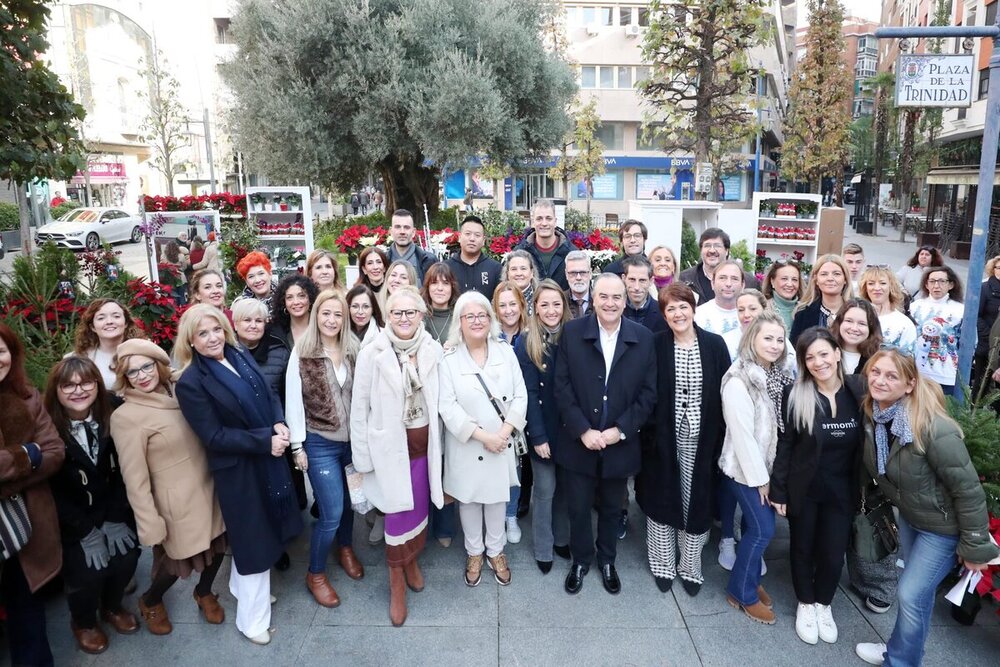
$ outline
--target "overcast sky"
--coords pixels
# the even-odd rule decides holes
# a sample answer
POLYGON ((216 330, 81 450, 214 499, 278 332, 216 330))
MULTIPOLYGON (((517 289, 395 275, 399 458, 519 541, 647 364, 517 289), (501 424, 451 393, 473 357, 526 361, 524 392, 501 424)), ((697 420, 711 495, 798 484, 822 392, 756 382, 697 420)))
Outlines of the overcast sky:
MULTIPOLYGON (((847 14, 875 21, 879 20, 881 13, 881 2, 874 0, 842 0, 847 14)), ((808 15, 805 0, 798 0, 798 7, 799 25, 803 26, 808 24, 808 15)))

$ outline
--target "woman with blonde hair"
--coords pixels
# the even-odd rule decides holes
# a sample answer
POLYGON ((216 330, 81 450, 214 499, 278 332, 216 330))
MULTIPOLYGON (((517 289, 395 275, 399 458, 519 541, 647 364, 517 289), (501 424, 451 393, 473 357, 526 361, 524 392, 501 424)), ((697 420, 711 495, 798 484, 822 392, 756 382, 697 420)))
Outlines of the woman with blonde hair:
POLYGON ((361 579, 364 571, 353 550, 353 513, 347 488, 345 467, 351 463, 350 428, 351 397, 354 369, 359 343, 349 330, 346 300, 338 290, 328 289, 318 295, 312 309, 308 328, 291 353, 286 374, 286 417, 290 434, 289 441, 296 466, 308 474, 318 506, 319 518, 312 531, 306 584, 318 604, 327 607, 337 607, 340 601, 325 572, 327 558, 335 539, 338 543, 338 560, 350 578, 361 579))
MULTIPOLYGON (((501 282, 511 282, 520 289, 524 300, 529 304, 533 302, 533 294, 539 282, 535 269, 534 261, 530 253, 524 250, 514 250, 507 255, 502 267, 501 282)), ((529 309, 528 315, 532 314, 529 309)))
POLYGON ((906 350, 911 350, 916 339, 916 329, 912 320, 904 313, 905 299, 903 288, 898 279, 888 266, 869 266, 861 274, 858 281, 859 296, 872 304, 876 310, 882 333, 883 343, 906 350))
POLYGON ((664 245, 657 245, 648 254, 649 261, 652 267, 653 272, 651 290, 655 299, 659 290, 671 284, 677 272, 678 264, 674 252, 668 247, 664 245))
POLYGON ((828 254, 818 258, 814 265, 803 295, 796 308, 789 338, 794 345, 800 333, 813 326, 826 327, 847 299, 851 298, 852 292, 849 269, 840 255, 828 254))
POLYGON ((999 551, 990 538, 985 495, 978 474, 972 465, 960 426, 949 416, 940 386, 920 373, 913 357, 898 350, 880 350, 865 364, 868 392, 863 401, 865 439, 863 449, 864 468, 898 509, 899 538, 906 565, 899 578, 897 593, 899 608, 889 643, 857 644, 856 654, 870 664, 920 665, 930 630, 937 587, 959 562, 968 570, 983 571, 999 551))
POLYGON ((119 344, 129 339, 146 337, 126 306, 113 299, 99 298, 91 301, 81 317, 76 329, 74 345, 74 354, 85 357, 96 363, 105 386, 110 389, 115 385, 115 372, 111 366, 111 362, 119 344))
POLYGON ((411 286, 419 290, 420 286, 416 270, 412 264, 405 260, 394 260, 387 268, 385 274, 385 287, 381 291, 377 292, 380 308, 384 314, 387 309, 386 305, 389 296, 403 286, 411 286))
MULTIPOLYGON (((211 589, 227 548, 225 529, 206 455, 181 411, 177 398, 175 377, 170 368, 170 360, 164 351, 150 341, 134 339, 120 344, 116 356, 116 382, 124 402, 110 417, 110 433, 115 443, 130 504, 134 512, 140 544, 154 547, 150 587, 139 598, 139 608, 150 632, 159 635, 169 634, 173 629, 162 597, 179 578, 188 578, 193 571, 201 574, 193 596, 208 623, 221 624, 226 616, 211 589)), ((211 306, 203 305, 197 308, 220 312, 211 306)))
POLYGON ((181 411, 205 449, 226 527, 233 560, 229 589, 237 600, 236 627, 253 643, 263 645, 271 641, 270 570, 293 539, 303 530, 289 468, 283 458, 289 443, 289 432, 280 401, 250 354, 239 346, 229 322, 217 309, 199 304, 183 313, 174 347, 182 373, 177 385, 177 396, 181 411))
POLYGON ((527 326, 530 308, 527 303, 524 293, 511 281, 501 281, 497 286, 494 292, 491 304, 497 317, 500 328, 500 338, 514 347, 527 326))

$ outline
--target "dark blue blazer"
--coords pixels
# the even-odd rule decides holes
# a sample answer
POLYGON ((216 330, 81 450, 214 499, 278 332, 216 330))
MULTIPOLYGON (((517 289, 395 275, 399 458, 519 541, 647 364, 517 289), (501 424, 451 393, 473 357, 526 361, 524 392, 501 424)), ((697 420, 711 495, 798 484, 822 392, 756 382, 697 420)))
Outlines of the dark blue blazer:
POLYGON ((543 359, 543 368, 539 369, 529 357, 526 348, 526 335, 519 337, 515 350, 520 366, 528 395, 526 437, 531 448, 529 452, 534 459, 541 460, 534 451, 535 446, 548 443, 553 453, 556 447, 555 437, 559 433, 560 419, 555 396, 555 374, 558 345, 550 345, 543 359))
MULTIPOLYGON (((206 449, 209 468, 212 472, 216 491, 227 529, 227 536, 238 572, 244 575, 265 572, 278 560, 285 548, 279 537, 281 533, 297 533, 302 531, 301 517, 296 513, 290 517, 299 525, 284 527, 275 525, 267 506, 267 457, 271 457, 271 440, 273 428, 250 428, 242 407, 229 389, 214 377, 202 357, 195 353, 193 362, 184 372, 176 386, 178 400, 182 413, 206 449)), ((284 421, 281 402, 270 388, 266 400, 270 401, 276 423, 284 421)), ((253 358, 246 350, 236 349, 249 365, 258 367, 253 358)))
POLYGON ((789 333, 789 339, 793 346, 797 341, 798 337, 807 329, 816 326, 822 326, 822 299, 820 296, 812 303, 794 315, 791 330, 789 333))
POLYGON ((595 315, 565 323, 557 356, 555 382, 559 389, 556 398, 562 423, 553 454, 556 464, 578 473, 606 479, 620 479, 636 474, 640 468, 641 452, 638 434, 652 412, 656 401, 656 359, 652 333, 643 326, 623 318, 609 376, 605 382, 605 364, 600 342, 599 325, 595 315), (580 436, 590 428, 602 430, 616 426, 624 432, 625 439, 600 451, 589 450, 582 443, 580 436))

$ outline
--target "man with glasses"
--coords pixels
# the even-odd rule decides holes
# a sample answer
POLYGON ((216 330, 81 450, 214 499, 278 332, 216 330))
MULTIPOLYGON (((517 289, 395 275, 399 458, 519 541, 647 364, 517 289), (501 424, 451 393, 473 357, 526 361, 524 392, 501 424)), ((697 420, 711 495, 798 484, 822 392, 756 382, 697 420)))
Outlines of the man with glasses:
POLYGON ((569 302, 572 319, 581 317, 591 312, 591 283, 592 273, 590 260, 586 253, 580 250, 574 250, 567 255, 565 261, 565 275, 570 288, 564 291, 569 302))
POLYGON ((625 272, 623 263, 626 258, 633 256, 646 257, 644 251, 645 243, 648 238, 648 230, 642 222, 632 219, 628 219, 621 223, 619 234, 620 246, 622 250, 622 256, 607 266, 605 272, 623 276, 625 272))
POLYGON ((459 239, 460 250, 449 258, 446 263, 452 271, 459 285, 461 293, 474 290, 491 300, 496 286, 500 281, 501 265, 483 251, 486 237, 485 223, 477 216, 468 214, 460 224, 459 239))
POLYGON ((415 227, 412 213, 405 209, 398 209, 392 214, 390 233, 393 240, 388 249, 389 263, 402 259, 411 264, 416 270, 418 287, 423 284, 424 275, 427 269, 438 260, 433 253, 425 251, 414 243, 415 233, 415 227))
MULTIPOLYGON (((703 303, 715 298, 715 292, 712 283, 715 270, 723 261, 729 258, 729 251, 731 244, 729 235, 720 228, 708 228, 701 235, 699 242, 701 261, 694 266, 682 271, 679 276, 679 280, 689 285, 698 297, 698 303, 703 303)), ((753 274, 744 271, 744 286, 750 288, 759 288, 758 282, 753 274)))
POLYGON ((650 416, 656 400, 656 361, 652 333, 643 327, 622 317, 627 297, 625 286, 617 275, 605 273, 596 278, 593 288, 593 305, 595 316, 573 320, 564 325, 557 356, 555 374, 556 400, 563 425, 557 435, 558 445, 551 450, 558 469, 558 483, 568 501, 572 566, 565 582, 566 592, 578 594, 596 553, 591 513, 596 500, 598 513, 596 555, 605 589, 612 594, 620 593, 621 585, 615 566, 622 497, 626 494, 627 478, 639 472, 640 462, 639 430, 650 416))
POLYGON ((624 277, 628 299, 623 314, 625 318, 642 325, 654 333, 666 330, 666 323, 659 309, 657 300, 652 297, 649 288, 652 277, 652 266, 643 256, 632 255, 625 258, 622 262, 624 277))
POLYGON ((551 278, 564 290, 569 288, 564 269, 565 258, 574 249, 565 234, 557 228, 555 205, 550 199, 538 199, 532 208, 530 217, 532 228, 516 248, 524 250, 533 256, 539 280, 551 278))

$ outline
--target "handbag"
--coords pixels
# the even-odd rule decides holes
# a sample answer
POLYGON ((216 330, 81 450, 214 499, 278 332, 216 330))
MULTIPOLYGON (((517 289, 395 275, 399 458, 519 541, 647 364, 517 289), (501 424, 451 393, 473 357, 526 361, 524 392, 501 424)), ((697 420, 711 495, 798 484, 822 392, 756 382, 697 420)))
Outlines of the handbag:
POLYGON ((26 503, 22 495, 14 495, 7 498, 0 499, 0 563, 8 560, 16 555, 27 543, 31 537, 32 527, 28 514, 26 503))
POLYGON ((896 552, 899 546, 898 530, 892 504, 879 489, 873 479, 875 493, 869 493, 867 488, 862 488, 862 502, 860 512, 854 517, 852 525, 852 546, 859 559, 870 562, 877 562, 896 552))
POLYGON ((352 509, 361 514, 365 514, 375 508, 373 504, 368 500, 363 488, 363 474, 357 471, 352 464, 348 464, 345 468, 345 473, 352 509))
MULTIPOLYGON (((510 437, 509 441, 514 450, 516 457, 520 457, 528 454, 528 445, 526 439, 522 430, 514 429, 510 437)), ((492 405, 503 423, 506 419, 505 414, 499 403, 490 391, 481 375, 482 374, 476 373, 477 378, 487 395, 492 405)))

